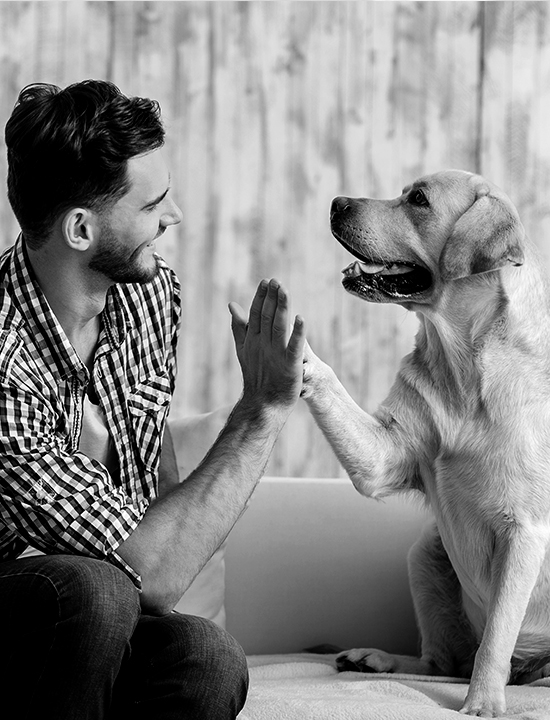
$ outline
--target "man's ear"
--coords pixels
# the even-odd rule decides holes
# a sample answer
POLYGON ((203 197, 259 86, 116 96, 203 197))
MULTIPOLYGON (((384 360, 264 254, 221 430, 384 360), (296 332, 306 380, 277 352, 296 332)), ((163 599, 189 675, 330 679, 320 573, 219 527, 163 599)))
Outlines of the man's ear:
POLYGON ((73 249, 82 252, 88 250, 95 237, 97 224, 94 215, 90 210, 83 208, 72 208, 66 212, 62 219, 62 224, 61 226, 64 240, 67 245, 73 249))
POLYGON ((507 197, 495 193, 487 192, 478 196, 473 204, 457 221, 446 243, 440 258, 439 266, 441 275, 444 280, 453 280, 502 268, 510 264, 516 266, 522 265, 524 261, 523 241, 526 234, 515 209, 507 197))

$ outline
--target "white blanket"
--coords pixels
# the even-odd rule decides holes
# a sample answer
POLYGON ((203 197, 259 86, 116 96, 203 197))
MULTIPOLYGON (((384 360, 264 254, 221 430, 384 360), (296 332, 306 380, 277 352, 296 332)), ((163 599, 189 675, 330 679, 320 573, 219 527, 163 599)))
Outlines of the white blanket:
MULTIPOLYGON (((248 657, 250 672, 250 688, 247 702, 238 720, 439 720, 467 718, 458 712, 467 693, 467 682, 451 678, 428 678, 423 676, 337 672, 333 664, 333 656, 306 654, 253 656, 248 657)), ((507 686, 506 693, 508 707, 505 720, 550 720, 550 680, 545 679, 527 686, 507 686)))

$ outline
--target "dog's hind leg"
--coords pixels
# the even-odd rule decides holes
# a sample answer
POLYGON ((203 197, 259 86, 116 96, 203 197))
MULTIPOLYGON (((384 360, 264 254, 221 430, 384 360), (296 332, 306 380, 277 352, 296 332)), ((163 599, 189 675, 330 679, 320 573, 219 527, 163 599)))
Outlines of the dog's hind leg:
POLYGON ((550 659, 547 654, 545 657, 539 658, 535 657, 526 661, 522 661, 512 658, 512 666, 509 684, 518 684, 518 685, 531 683, 537 680, 550 677, 550 659))
POLYGON ((463 609, 462 589, 460 583, 441 540, 437 527, 433 524, 427 528, 421 537, 410 550, 408 560, 411 591, 421 638, 422 661, 429 664, 435 670, 434 674, 461 677, 470 677, 479 643, 475 636, 474 630, 463 609))
POLYGON ((353 649, 339 654, 335 660, 339 671, 353 670, 364 672, 379 672, 465 677, 470 677, 478 644, 471 626, 462 609, 462 596, 460 584, 441 541, 437 528, 433 526, 429 528, 411 549, 409 556, 409 572, 412 595, 421 637, 421 657, 391 654, 373 649, 353 649))

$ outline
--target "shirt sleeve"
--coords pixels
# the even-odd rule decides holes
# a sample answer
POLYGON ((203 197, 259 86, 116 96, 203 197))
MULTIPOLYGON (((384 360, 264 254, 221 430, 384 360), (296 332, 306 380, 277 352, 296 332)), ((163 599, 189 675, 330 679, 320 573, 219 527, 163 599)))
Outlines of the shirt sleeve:
POLYGON ((64 553, 79 554, 107 560, 129 573, 139 586, 139 577, 116 555, 116 549, 130 535, 142 518, 149 504, 148 500, 132 501, 123 488, 115 486, 106 468, 100 463, 78 452, 72 453, 68 447, 69 439, 63 428, 63 411, 55 394, 41 379, 12 363, 9 374, 2 372, 0 379, 0 518, 4 525, 34 547, 48 554, 64 553))

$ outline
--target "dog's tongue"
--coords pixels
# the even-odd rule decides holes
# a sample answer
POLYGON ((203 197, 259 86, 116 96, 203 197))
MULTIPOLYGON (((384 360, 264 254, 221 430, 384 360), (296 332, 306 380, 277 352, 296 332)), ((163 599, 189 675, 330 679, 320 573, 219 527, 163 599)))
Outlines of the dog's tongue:
POLYGON ((363 274, 373 275, 371 274, 392 275, 404 274, 412 271, 414 269, 409 266, 397 263, 390 265, 370 263, 365 263, 356 261, 352 263, 341 272, 349 277, 354 277, 363 274))

